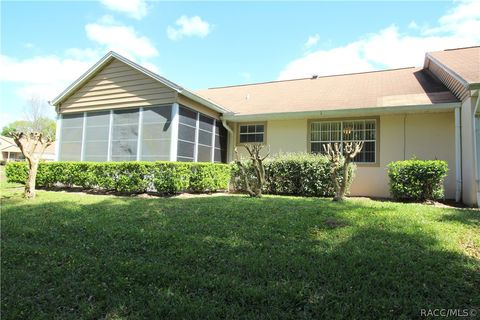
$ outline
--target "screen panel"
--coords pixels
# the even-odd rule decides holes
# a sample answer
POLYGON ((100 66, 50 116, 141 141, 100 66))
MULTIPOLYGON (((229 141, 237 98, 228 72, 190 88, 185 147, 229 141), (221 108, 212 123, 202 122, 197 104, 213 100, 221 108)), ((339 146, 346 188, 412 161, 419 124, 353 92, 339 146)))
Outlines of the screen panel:
POLYGON ((172 105, 167 106, 163 106, 147 108, 143 109, 142 122, 142 127, 141 152, 140 159, 144 161, 170 160, 171 129, 172 105))
POLYGON ((215 120, 207 116, 200 114, 199 119, 198 141, 197 148, 197 162, 212 162, 212 157, 213 147, 212 149, 213 138, 214 124, 215 120))
POLYGON ((139 109, 129 109, 127 110, 114 110, 113 116, 112 133, 111 158, 112 161, 127 161, 136 160, 137 156, 138 129, 139 109))
POLYGON ((177 161, 186 161, 190 162, 195 160, 196 128, 196 124, 198 113, 192 110, 182 106, 179 106, 179 122, 178 133, 177 156, 177 161))
POLYGON ((82 138, 83 132, 83 121, 84 113, 77 113, 75 114, 66 114, 62 115, 61 132, 61 138, 59 158, 60 161, 80 161, 81 159, 82 138))
POLYGON ((88 112, 86 116, 84 151, 84 161, 107 161, 108 155, 108 143, 109 135, 110 115, 110 111, 104 111, 102 112, 88 112))

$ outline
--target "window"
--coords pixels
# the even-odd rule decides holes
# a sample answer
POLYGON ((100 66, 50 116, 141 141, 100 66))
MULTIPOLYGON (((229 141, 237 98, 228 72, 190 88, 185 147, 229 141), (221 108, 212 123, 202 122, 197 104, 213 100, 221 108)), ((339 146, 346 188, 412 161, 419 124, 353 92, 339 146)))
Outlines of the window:
POLYGON ((239 126, 239 142, 242 143, 264 143, 265 125, 263 124, 242 124, 240 125, 239 126))
POLYGON ((311 122, 310 127, 310 133, 311 151, 315 153, 324 153, 323 145, 327 143, 339 143, 357 141, 365 141, 363 149, 354 159, 355 162, 372 163, 376 163, 376 120, 352 120, 350 121, 331 121, 311 122))

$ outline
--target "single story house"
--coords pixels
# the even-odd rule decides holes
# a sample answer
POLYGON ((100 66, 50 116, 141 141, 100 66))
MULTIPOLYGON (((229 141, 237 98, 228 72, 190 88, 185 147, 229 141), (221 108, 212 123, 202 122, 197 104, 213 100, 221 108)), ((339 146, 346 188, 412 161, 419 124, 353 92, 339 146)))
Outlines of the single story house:
POLYGON ((0 136, 0 152, 1 150, 0 160, 1 162, 16 161, 23 161, 24 159, 23 154, 22 154, 20 149, 16 144, 12 138, 4 136, 0 136))
POLYGON ((272 153, 305 152, 322 152, 322 143, 358 140, 365 140, 364 150, 355 158, 358 167, 356 178, 351 188, 351 195, 382 197, 389 197, 388 179, 386 167, 390 162, 415 157, 422 159, 443 159, 449 163, 449 173, 445 181, 446 197, 472 205, 480 204, 479 172, 480 146, 480 119, 477 115, 480 87, 480 46, 426 53, 423 68, 407 68, 279 81, 212 88, 193 92, 156 74, 114 52, 110 52, 51 102, 58 114, 58 160, 94 161, 146 160, 197 161, 229 162, 234 158, 234 147, 253 142, 269 145, 272 153))
MULTIPOLYGON (((25 159, 20 149, 16 144, 12 138, 4 136, 0 136, 0 149, 1 153, 0 158, 0 162, 19 161, 24 161, 25 159)), ((56 157, 55 152, 55 143, 46 148, 41 158, 42 160, 47 161, 54 161, 56 157)))

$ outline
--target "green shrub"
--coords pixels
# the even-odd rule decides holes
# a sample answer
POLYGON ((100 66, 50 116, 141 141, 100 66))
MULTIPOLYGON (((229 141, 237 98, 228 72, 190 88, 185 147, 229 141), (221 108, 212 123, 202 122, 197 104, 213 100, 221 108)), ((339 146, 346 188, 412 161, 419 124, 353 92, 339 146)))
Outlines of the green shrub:
POLYGON ((8 162, 5 167, 5 172, 7 179, 8 182, 13 183, 19 183, 23 184, 26 182, 28 175, 28 167, 26 163, 20 162, 8 162))
POLYGON ((192 173, 191 171, 192 163, 161 162, 157 162, 155 166, 154 176, 153 181, 154 186, 157 192, 164 193, 176 193, 188 190, 192 173))
POLYGON ((229 182, 231 178, 232 168, 230 165, 222 164, 218 164, 213 166, 209 163, 194 163, 191 169, 192 175, 190 181, 190 189, 194 192, 200 192, 220 190, 224 190, 228 189, 229 182))
POLYGON ((392 162, 388 166, 388 174, 390 181, 390 190, 392 197, 398 200, 408 200, 419 201, 434 200, 442 198, 444 192, 443 185, 443 181, 447 174, 448 170, 448 165, 446 161, 438 160, 421 160, 414 159, 410 160, 392 162))
MULTIPOLYGON (((319 154, 300 153, 296 154, 283 154, 266 160, 264 164, 266 175, 265 193, 276 194, 306 196, 319 196, 317 197, 332 196, 334 193, 334 187, 330 175, 330 164, 328 160, 325 156, 319 154)), ((238 169, 234 167, 234 186, 236 190, 244 190, 244 184, 239 175, 238 169)), ((355 165, 350 165, 349 184, 353 180, 355 168, 355 165)), ((253 175, 253 168, 250 167, 247 160, 246 165, 249 170, 253 175)), ((338 177, 342 177, 340 169, 338 177)))
MULTIPOLYGON (((38 187, 51 187, 57 184, 69 187, 76 186, 88 189, 96 189, 126 193, 142 193, 148 191, 155 191, 161 193, 176 193, 185 191, 204 192, 211 192, 219 190, 227 190, 230 179, 231 165, 212 163, 190 163, 159 161, 155 162, 146 162, 126 161, 124 162, 51 162, 39 164, 36 182, 38 187)), ((28 175, 27 163, 9 163, 6 168, 6 174, 9 182, 25 183, 28 175)))

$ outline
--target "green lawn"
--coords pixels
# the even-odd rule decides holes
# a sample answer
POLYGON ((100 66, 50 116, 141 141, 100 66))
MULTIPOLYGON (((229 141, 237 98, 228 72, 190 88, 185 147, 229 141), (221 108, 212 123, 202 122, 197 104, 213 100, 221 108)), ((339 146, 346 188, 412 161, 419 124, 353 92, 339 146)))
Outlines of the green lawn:
POLYGON ((358 200, 351 200, 341 204, 315 198, 271 197, 252 199, 242 196, 218 196, 183 198, 158 198, 148 199, 40 191, 36 200, 28 202, 19 197, 21 189, 2 189, 1 236, 1 319, 168 319, 172 318, 221 319, 241 318, 246 319, 419 318, 421 308, 480 308, 480 211, 443 209, 420 205, 358 200))

